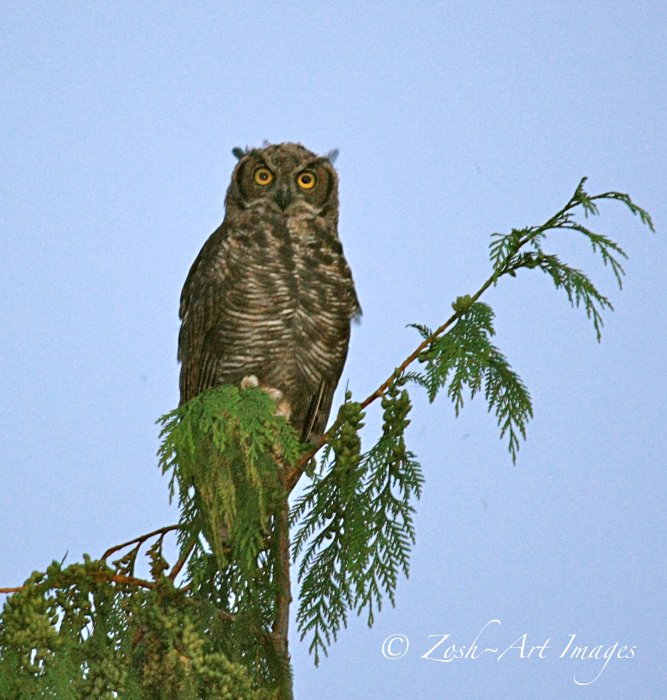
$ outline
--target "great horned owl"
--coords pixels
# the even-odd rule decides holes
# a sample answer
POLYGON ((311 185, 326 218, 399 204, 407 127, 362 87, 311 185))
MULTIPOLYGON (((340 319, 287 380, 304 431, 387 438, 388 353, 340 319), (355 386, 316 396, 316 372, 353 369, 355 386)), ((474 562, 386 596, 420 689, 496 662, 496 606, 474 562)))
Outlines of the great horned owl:
POLYGON ((330 157, 317 156, 299 144, 284 143, 251 150, 233 149, 238 159, 225 200, 226 213, 222 223, 206 242, 190 269, 181 296, 178 358, 182 364, 180 378, 181 405, 207 388, 225 384, 257 383, 273 392, 304 442, 324 433, 334 393, 347 355, 351 320, 361 312, 350 271, 338 235, 338 178, 330 157))

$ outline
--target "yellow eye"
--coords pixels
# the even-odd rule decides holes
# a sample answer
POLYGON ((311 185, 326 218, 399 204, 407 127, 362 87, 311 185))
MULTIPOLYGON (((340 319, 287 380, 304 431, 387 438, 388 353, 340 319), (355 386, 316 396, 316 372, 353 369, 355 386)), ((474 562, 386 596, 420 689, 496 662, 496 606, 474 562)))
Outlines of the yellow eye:
POLYGON ((304 171, 298 175, 297 179, 297 183, 302 189, 307 190, 311 189, 315 186, 316 182, 316 176, 314 172, 310 171, 304 171))
POLYGON ((254 180, 256 184, 263 186, 270 184, 273 180, 273 174, 268 168, 264 167, 260 167, 255 170, 254 175, 254 180))

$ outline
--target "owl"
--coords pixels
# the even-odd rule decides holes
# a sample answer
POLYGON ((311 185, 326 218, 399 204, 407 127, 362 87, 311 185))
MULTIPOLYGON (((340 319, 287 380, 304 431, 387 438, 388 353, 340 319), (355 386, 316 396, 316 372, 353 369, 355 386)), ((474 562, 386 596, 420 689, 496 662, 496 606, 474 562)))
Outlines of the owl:
POLYGON ((233 149, 238 160, 225 198, 225 219, 204 245, 189 271, 181 296, 178 358, 181 364, 180 381, 181 405, 206 389, 227 383, 242 386, 260 385, 276 400, 279 412, 288 417, 304 442, 322 436, 330 413, 332 400, 347 355, 352 319, 362 314, 351 274, 338 234, 338 177, 333 165, 335 153, 320 157, 296 143, 283 143, 250 150, 233 149))

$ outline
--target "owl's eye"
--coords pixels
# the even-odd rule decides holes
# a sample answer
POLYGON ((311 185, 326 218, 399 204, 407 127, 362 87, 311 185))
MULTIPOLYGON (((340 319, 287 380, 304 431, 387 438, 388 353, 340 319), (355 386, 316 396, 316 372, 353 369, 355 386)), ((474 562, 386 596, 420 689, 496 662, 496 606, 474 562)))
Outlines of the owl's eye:
POLYGON ((302 189, 307 190, 311 189, 315 186, 316 182, 316 176, 314 172, 310 171, 304 171, 298 175, 297 179, 297 183, 302 189))
POLYGON ((255 170, 254 175, 254 180, 256 184, 263 186, 270 184, 273 180, 273 174, 268 168, 264 167, 260 167, 255 170))

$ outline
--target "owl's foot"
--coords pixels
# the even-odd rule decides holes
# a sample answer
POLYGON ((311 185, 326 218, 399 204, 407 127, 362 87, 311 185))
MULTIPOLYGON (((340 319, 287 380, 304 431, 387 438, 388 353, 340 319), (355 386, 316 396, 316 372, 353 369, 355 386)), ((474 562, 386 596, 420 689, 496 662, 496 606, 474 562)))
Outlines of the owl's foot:
POLYGON ((240 389, 246 389, 259 386, 258 378, 254 375, 248 375, 243 378, 240 383, 240 389))
POLYGON ((249 375, 242 378, 240 385, 241 389, 245 389, 253 387, 260 387, 276 404, 276 415, 282 416, 289 421, 291 414, 291 407, 288 401, 284 397, 283 392, 277 388, 260 385, 258 378, 254 375, 249 375))
POLYGON ((284 399, 277 402, 276 415, 283 416, 288 422, 290 419, 292 410, 290 405, 287 400, 284 399))

